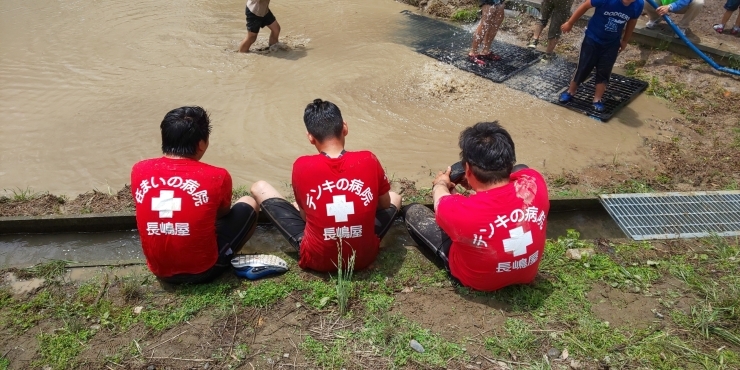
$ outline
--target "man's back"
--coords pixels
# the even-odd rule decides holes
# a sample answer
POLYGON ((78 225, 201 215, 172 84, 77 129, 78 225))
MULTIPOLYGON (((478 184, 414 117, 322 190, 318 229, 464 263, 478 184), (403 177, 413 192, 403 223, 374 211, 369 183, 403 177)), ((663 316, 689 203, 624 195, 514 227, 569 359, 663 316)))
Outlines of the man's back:
POLYGON ((493 291, 512 284, 529 283, 534 279, 544 250, 546 227, 546 217, 549 210, 548 190, 544 180, 538 172, 532 169, 524 169, 511 174, 508 185, 477 193, 468 197, 457 195, 442 197, 439 202, 436 219, 441 228, 447 233, 453 242, 449 252, 449 265, 451 273, 464 285, 480 291, 493 291))
POLYGON ((232 182, 227 170, 190 159, 175 159, 163 157, 141 161, 134 165, 131 174, 132 193, 136 203, 136 216, 143 249, 150 270, 157 276, 166 277, 178 274, 195 274, 203 272, 215 264, 218 254, 215 225, 218 209, 230 207, 232 182))
POLYGON ((343 260, 347 260, 354 250, 356 254, 355 269, 363 269, 373 262, 378 253, 379 239, 375 232, 375 216, 379 195, 389 192, 390 186, 378 159, 370 152, 364 151, 346 152, 338 158, 330 158, 322 154, 301 157, 296 160, 293 167, 292 184, 297 202, 306 214, 306 228, 300 248, 300 266, 318 271, 336 271, 339 239, 343 240, 343 260))

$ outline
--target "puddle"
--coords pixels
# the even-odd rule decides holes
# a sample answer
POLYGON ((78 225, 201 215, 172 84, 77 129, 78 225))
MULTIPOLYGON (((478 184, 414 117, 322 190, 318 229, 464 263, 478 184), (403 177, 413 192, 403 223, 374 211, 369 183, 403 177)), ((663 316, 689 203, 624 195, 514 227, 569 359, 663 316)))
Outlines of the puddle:
MULTIPOLYGON (((337 103, 349 125, 348 149, 370 149, 377 154, 390 176, 429 183, 432 174, 458 160, 457 137, 463 128, 482 120, 499 120, 514 136, 519 160, 543 171, 575 170, 596 163, 612 162, 616 150, 622 160, 644 162, 643 138, 657 134, 642 122, 646 115, 655 115, 665 103, 651 100, 649 114, 640 109, 603 124, 525 94, 474 76, 435 61, 394 40, 405 31, 408 18, 400 12, 414 8, 391 0, 306 0, 298 2, 272 2, 271 7, 282 27, 281 38, 293 49, 266 55, 233 53, 245 33, 243 0, 190 1, 136 0, 117 2, 7 0, 0 2, 0 112, 0 136, 14 139, 0 141, 0 189, 31 189, 73 196, 94 188, 101 191, 118 190, 129 181, 130 167, 140 159, 160 155, 159 122, 168 110, 186 104, 200 104, 212 114, 213 134, 205 161, 229 169, 236 186, 264 179, 279 185, 290 179, 291 165, 297 156, 315 152, 307 141, 301 117, 304 106, 317 96, 337 103), (326 19, 335 21, 329 28, 326 19)), ((498 40, 516 42, 510 35, 500 34, 498 40)), ((264 43, 268 33, 265 29, 257 43, 264 43)))
POLYGON ((10 288, 15 295, 23 295, 34 291, 42 286, 45 281, 44 279, 37 278, 33 278, 26 280, 20 280, 12 273, 8 273, 5 278, 5 282, 10 288))

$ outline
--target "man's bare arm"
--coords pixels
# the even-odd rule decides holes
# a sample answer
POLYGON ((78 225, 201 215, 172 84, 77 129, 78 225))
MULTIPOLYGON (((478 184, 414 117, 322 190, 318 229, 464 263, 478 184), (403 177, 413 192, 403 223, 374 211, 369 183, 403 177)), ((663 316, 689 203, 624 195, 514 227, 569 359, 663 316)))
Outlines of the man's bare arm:
POLYGON ((433 182, 432 194, 435 213, 438 207, 439 201, 442 197, 451 195, 450 190, 455 185, 450 181, 449 175, 452 170, 449 166, 445 172, 439 172, 437 176, 433 182))

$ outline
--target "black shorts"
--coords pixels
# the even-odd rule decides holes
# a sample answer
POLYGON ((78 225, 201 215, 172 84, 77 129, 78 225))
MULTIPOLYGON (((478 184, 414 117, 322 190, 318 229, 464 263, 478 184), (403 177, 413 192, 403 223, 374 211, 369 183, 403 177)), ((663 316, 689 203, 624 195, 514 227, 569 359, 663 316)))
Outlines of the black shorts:
POLYGON ((504 0, 479 0, 479 7, 481 7, 485 5, 489 5, 493 6, 503 4, 504 2, 504 0))
POLYGON ((435 212, 423 205, 414 203, 410 205, 403 207, 402 211, 406 227, 410 235, 417 245, 432 253, 436 258, 435 263, 441 262, 453 284, 462 286, 459 280, 452 275, 450 271, 448 258, 452 242, 451 238, 445 233, 437 223, 435 212))
POLYGON ((245 243, 250 230, 254 227, 257 221, 257 213, 251 205, 241 202, 235 204, 231 209, 229 213, 216 221, 217 246, 218 250, 218 258, 215 264, 210 269, 198 274, 180 274, 169 277, 161 277, 158 279, 171 284, 182 284, 186 283, 195 284, 208 282, 216 278, 225 272, 231 266, 230 262, 233 255, 239 252, 245 243))
POLYGON ((449 252, 452 242, 451 238, 442 230, 436 222, 435 212, 423 205, 414 203, 403 208, 403 212, 404 222, 411 237, 418 245, 427 248, 437 256, 441 261, 445 268, 449 271, 449 263, 448 258, 449 252))
POLYGON ((273 14, 269 9, 268 12, 264 17, 260 17, 251 12, 247 7, 246 10, 246 26, 248 31, 254 33, 259 33, 261 28, 271 25, 276 19, 273 14))
MULTIPOLYGON (((272 222, 289 243, 297 250, 300 250, 300 245, 303 238, 306 222, 301 218, 300 211, 293 206, 294 205, 282 198, 269 198, 260 205, 263 212, 272 222)), ((375 217, 375 234, 381 239, 389 230, 398 211, 394 204, 388 208, 377 211, 375 217)))
POLYGON ((582 45, 577 69, 573 79, 578 85, 582 84, 589 76, 592 71, 596 68, 595 79, 595 84, 608 83, 611 73, 619 52, 620 44, 618 41, 613 45, 604 45, 600 44, 588 36, 585 36, 582 45))

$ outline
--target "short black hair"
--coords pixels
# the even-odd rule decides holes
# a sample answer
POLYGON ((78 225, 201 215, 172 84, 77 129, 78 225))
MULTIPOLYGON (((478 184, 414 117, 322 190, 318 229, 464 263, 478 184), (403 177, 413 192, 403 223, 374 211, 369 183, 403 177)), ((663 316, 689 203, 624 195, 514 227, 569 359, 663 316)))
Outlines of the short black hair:
POLYGON ((170 111, 166 114, 160 125, 162 140, 162 150, 164 154, 175 155, 189 157, 196 156, 198 145, 201 140, 208 141, 211 130, 210 120, 208 114, 202 107, 196 106, 184 106, 170 111))
POLYGON ((320 99, 316 99, 307 105, 304 111, 304 122, 308 132, 318 141, 322 142, 326 139, 337 138, 341 138, 343 127, 343 120, 340 109, 334 104, 328 101, 324 101, 320 99))
POLYGON ((510 135, 498 122, 480 122, 462 131, 459 139, 460 155, 462 162, 468 164, 477 180, 485 184, 500 182, 509 178, 516 160, 514 143, 510 135))

